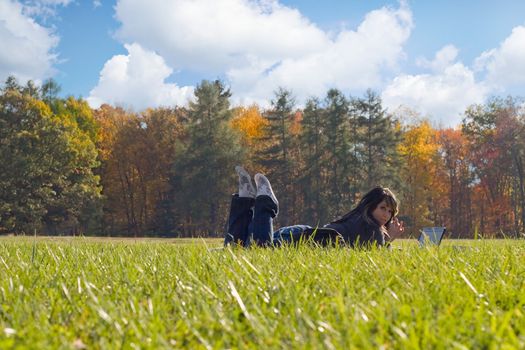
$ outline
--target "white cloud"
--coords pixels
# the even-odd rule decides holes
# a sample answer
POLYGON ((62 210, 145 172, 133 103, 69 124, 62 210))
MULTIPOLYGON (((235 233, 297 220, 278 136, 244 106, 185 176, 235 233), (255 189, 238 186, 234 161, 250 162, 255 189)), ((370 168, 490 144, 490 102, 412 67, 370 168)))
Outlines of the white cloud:
POLYGON ((35 17, 40 17, 44 19, 55 16, 56 14, 56 8, 59 6, 66 6, 70 4, 73 0, 20 0, 23 5, 23 13, 28 16, 35 17))
POLYGON ((439 50, 432 61, 421 58, 417 60, 417 64, 421 67, 429 69, 431 73, 416 75, 401 75, 397 77, 384 89, 382 96, 384 103, 389 109, 394 110, 401 106, 407 106, 414 109, 423 114, 429 115, 435 120, 447 126, 457 126, 465 110, 469 105, 484 103, 490 94, 506 92, 513 86, 523 86, 525 80, 525 26, 518 26, 513 29, 511 34, 503 40, 499 47, 486 51, 476 58, 472 69, 456 61, 459 50, 452 45, 448 45, 439 50), (479 77, 477 81, 474 73, 478 73, 479 77))
POLYGON ((29 0, 31 1, 26 1, 26 3, 39 4, 46 6, 66 6, 71 3, 72 0, 29 0))
POLYGON ((525 26, 518 26, 513 29, 511 34, 501 44, 498 48, 483 52, 476 60, 475 65, 476 69, 483 71, 484 69, 487 74, 487 82, 493 84, 498 88, 502 88, 520 84, 525 84, 525 26))
POLYGON ((58 44, 59 39, 53 31, 38 24, 32 18, 25 14, 25 8, 19 3, 8 0, 6 1, 0 1, 0 40, 1 44, 0 55, 0 78, 3 82, 9 75, 13 75, 23 82, 29 79, 38 81, 51 76, 54 72, 53 65, 57 60, 57 56, 53 51, 58 44))
POLYGON ((122 25, 117 34, 124 42, 137 42, 146 47, 154 50, 164 57, 172 67, 219 73, 239 64, 246 64, 247 56, 252 55, 265 60, 278 61, 285 57, 299 57, 327 46, 329 41, 324 32, 305 18, 296 10, 281 5, 276 1, 220 0, 156 0, 147 2, 136 0, 119 0, 116 5, 116 17, 122 25))
MULTIPOLYGON (((117 19, 121 24, 116 36, 124 42, 135 42, 146 50, 153 51, 165 60, 164 65, 180 70, 208 76, 225 76, 232 89, 234 103, 248 104, 254 102, 266 106, 279 86, 291 89, 301 105, 310 96, 323 96, 329 88, 336 87, 347 93, 359 93, 368 88, 383 90, 382 95, 385 106, 394 109, 401 105, 409 106, 447 126, 457 126, 466 107, 474 103, 483 103, 488 95, 496 91, 497 85, 519 84, 525 80, 525 27, 516 27, 508 38, 496 49, 485 52, 477 60, 474 69, 458 61, 459 49, 452 45, 446 45, 430 60, 419 58, 416 63, 429 72, 416 75, 398 73, 400 62, 405 59, 404 47, 413 29, 412 14, 406 2, 401 0, 397 8, 385 7, 369 12, 356 29, 342 29, 338 32, 325 32, 296 10, 281 4, 276 0, 153 0, 147 3, 137 0, 118 0, 115 7, 117 19), (485 79, 475 78, 479 70, 486 71, 485 79)), ((121 103, 136 103, 137 97, 133 93, 121 96, 121 103)), ((161 87, 165 88, 164 80, 169 74, 156 77, 161 87)), ((106 71, 102 75, 110 86, 111 75, 106 71)), ((117 56, 108 61, 107 65, 116 66, 117 56)))
POLYGON ((424 58, 420 58, 415 62, 421 67, 428 68, 434 71, 439 72, 444 70, 452 64, 456 60, 459 50, 455 46, 451 45, 446 45, 435 54, 434 60, 430 61, 424 58))
POLYGON ((164 82, 172 73, 172 69, 168 67, 163 58, 155 53, 144 49, 138 44, 125 45, 129 55, 116 55, 106 62, 101 72, 99 81, 97 86, 91 90, 90 95, 87 99, 92 108, 97 108, 103 103, 128 107, 140 110, 150 107, 187 104, 188 100, 193 96, 193 87, 179 87, 175 84, 164 82))
POLYGON ((133 0, 119 0, 116 5, 116 18, 122 23, 117 35, 123 42, 134 42, 161 55, 171 67, 210 75, 225 74, 238 101, 266 101, 272 97, 272 92, 280 86, 291 89, 300 101, 312 95, 324 94, 329 87, 336 87, 346 91, 369 88, 379 88, 384 82, 383 73, 395 71, 400 60, 404 59, 403 46, 412 31, 412 13, 403 1, 397 9, 386 7, 370 12, 356 30, 342 30, 337 34, 326 33, 295 10, 271 0, 156 0, 148 2, 133 0))
POLYGON ((425 61, 425 65, 434 70, 433 74, 407 75, 401 75, 395 78, 383 91, 382 98, 385 106, 391 110, 395 110, 401 106, 407 106, 425 115, 431 116, 433 120, 445 126, 457 126, 461 120, 463 112, 471 104, 483 103, 491 88, 484 83, 476 81, 473 71, 459 62, 453 62, 457 54, 457 50, 451 46, 447 46, 437 53, 433 61, 425 61))
POLYGON ((408 39, 412 25, 410 12, 405 8, 394 10, 387 8, 370 12, 356 31, 342 31, 324 47, 314 52, 297 57, 285 57, 277 63, 270 61, 265 64, 261 59, 255 64, 247 65, 243 67, 230 69, 227 74, 231 81, 234 91, 242 91, 245 98, 256 100, 263 98, 269 99, 273 91, 279 86, 291 88, 301 101, 312 95, 319 96, 326 93, 329 88, 335 87, 344 91, 361 90, 380 87, 384 84, 383 77, 384 70, 394 70, 399 62, 404 56, 402 48, 404 42, 408 39))

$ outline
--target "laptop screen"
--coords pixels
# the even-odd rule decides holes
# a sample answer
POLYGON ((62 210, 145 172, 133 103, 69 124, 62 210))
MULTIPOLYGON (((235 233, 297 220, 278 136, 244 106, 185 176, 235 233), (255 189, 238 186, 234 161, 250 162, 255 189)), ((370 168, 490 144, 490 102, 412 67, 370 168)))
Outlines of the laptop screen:
POLYGON ((440 244, 446 230, 446 228, 444 227, 425 227, 420 231, 421 233, 418 239, 420 246, 431 245, 438 245, 440 244))

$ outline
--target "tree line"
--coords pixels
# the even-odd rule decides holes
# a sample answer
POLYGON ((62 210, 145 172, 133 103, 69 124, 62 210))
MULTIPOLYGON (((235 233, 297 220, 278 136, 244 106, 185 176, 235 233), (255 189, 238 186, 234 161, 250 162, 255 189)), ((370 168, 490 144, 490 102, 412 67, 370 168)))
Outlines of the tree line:
POLYGON ((445 225, 453 237, 520 237, 525 231, 524 161, 525 157, 525 104, 518 98, 492 98, 484 104, 470 106, 464 113, 459 128, 438 128, 409 110, 392 114, 385 109, 378 94, 369 89, 362 97, 346 96, 338 89, 330 89, 324 97, 311 97, 302 108, 298 107, 291 91, 279 87, 271 99, 270 108, 262 109, 256 105, 232 107, 230 103, 231 91, 220 81, 203 81, 195 88, 195 100, 186 107, 175 106, 148 109, 138 113, 108 105, 93 110, 83 98, 59 97, 60 87, 51 79, 38 86, 30 81, 24 86, 9 76, 0 91, 0 233, 22 234, 73 234, 127 236, 223 236, 230 197, 237 187, 234 165, 243 164, 252 174, 263 171, 270 179, 282 207, 276 225, 299 224, 322 225, 350 210, 364 192, 377 185, 390 187, 401 200, 401 217, 407 225, 407 235, 416 235, 423 225, 445 225))

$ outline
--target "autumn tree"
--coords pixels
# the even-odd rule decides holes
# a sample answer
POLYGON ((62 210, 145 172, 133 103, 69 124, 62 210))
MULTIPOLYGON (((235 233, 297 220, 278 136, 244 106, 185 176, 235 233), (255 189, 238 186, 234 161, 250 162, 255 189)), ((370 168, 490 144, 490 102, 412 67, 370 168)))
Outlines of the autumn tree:
POLYGON ((125 232, 129 234, 133 226, 130 211, 129 194, 127 188, 125 179, 126 165, 125 155, 119 151, 126 148, 117 146, 123 142, 121 134, 123 130, 133 117, 133 116, 121 108, 104 104, 93 113, 99 125, 98 141, 97 145, 101 162, 98 172, 101 177, 101 183, 103 187, 104 203, 103 232, 107 234, 117 235, 125 232))
POLYGON ((519 155, 519 145, 516 141, 522 139, 518 135, 522 133, 518 119, 512 116, 512 107, 506 102, 500 99, 492 99, 484 105, 476 105, 469 108, 466 112, 463 120, 462 129, 469 142, 472 165, 484 197, 479 200, 480 205, 478 209, 480 217, 479 223, 481 232, 491 234, 508 234, 516 230, 516 223, 511 201, 515 176, 518 171, 516 166, 521 158, 516 159, 512 154, 519 155))
POLYGON ((438 169, 438 144, 436 138, 436 133, 428 121, 422 121, 417 124, 411 125, 404 131, 402 141, 399 145, 399 153, 401 156, 403 166, 401 168, 400 175, 403 185, 400 197, 403 208, 403 215, 410 219, 406 221, 407 227, 407 233, 416 236, 420 228, 426 226, 433 224, 431 217, 432 204, 437 189, 434 184, 438 169))
MULTIPOLYGON (((61 114, 54 114, 48 104, 42 100, 40 90, 30 83, 25 87, 18 86, 15 79, 9 78, 4 87, 0 96, 0 163, 8 164, 0 174, 0 227, 4 230, 19 233, 26 233, 43 229, 48 233, 77 232, 86 230, 92 211, 100 197, 99 179, 92 171, 97 165, 97 151, 93 142, 89 135, 76 121, 61 114)), ((86 118, 93 117, 88 114, 86 118)))
POLYGON ((147 130, 147 138, 150 160, 148 165, 151 170, 145 184, 143 193, 147 194, 148 203, 147 205, 149 221, 148 226, 150 232, 162 235, 176 235, 180 227, 175 219, 177 212, 181 209, 176 207, 176 194, 170 183, 170 179, 174 176, 178 176, 177 171, 171 167, 179 157, 183 157, 184 146, 187 141, 187 135, 188 111, 184 108, 158 108, 148 110, 143 113, 144 126, 147 130))
POLYGON ((233 116, 231 120, 231 127, 240 133, 241 137, 240 141, 246 152, 246 163, 243 165, 248 169, 255 169, 257 166, 257 154, 260 154, 265 147, 264 141, 263 141, 266 136, 266 131, 269 123, 267 119, 263 117, 262 113, 257 105, 252 105, 248 107, 237 107, 233 109, 233 116))
POLYGON ((451 237, 471 237, 473 232, 473 228, 472 224, 473 220, 472 206, 473 190, 475 186, 474 178, 471 168, 471 164, 468 143, 460 129, 445 129, 438 131, 438 138, 440 161, 444 170, 446 187, 444 191, 438 191, 438 194, 446 193, 448 205, 434 206, 434 210, 441 212, 442 220, 447 227, 451 237))
POLYGON ((515 236, 525 236, 525 184, 524 173, 525 151, 525 105, 522 100, 509 97, 502 102, 502 108, 498 108, 496 119, 496 127, 497 131, 496 138, 496 143, 500 145, 506 152, 511 161, 511 165, 509 169, 509 174, 511 183, 510 204, 512 208, 514 216, 514 230, 515 236))
POLYGON ((113 234, 124 233, 128 235, 174 234, 175 226, 173 219, 173 200, 169 184, 172 164, 180 152, 183 134, 182 120, 184 113, 178 109, 160 108, 147 110, 139 115, 103 104, 96 112, 102 131, 100 135, 100 144, 105 201, 104 209, 107 232, 113 234))

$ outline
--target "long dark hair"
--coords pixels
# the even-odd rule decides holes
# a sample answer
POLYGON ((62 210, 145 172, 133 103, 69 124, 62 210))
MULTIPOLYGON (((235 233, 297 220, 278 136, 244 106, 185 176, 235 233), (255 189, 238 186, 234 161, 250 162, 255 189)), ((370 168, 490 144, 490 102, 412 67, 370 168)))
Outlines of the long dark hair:
POLYGON ((377 222, 373 219, 372 214, 373 210, 383 201, 392 209, 392 216, 385 226, 387 226, 398 213, 398 202, 392 191, 385 187, 378 186, 372 189, 362 197, 357 206, 349 212, 331 223, 340 223, 345 221, 352 216, 360 216, 368 223, 373 223, 377 225, 377 222))

